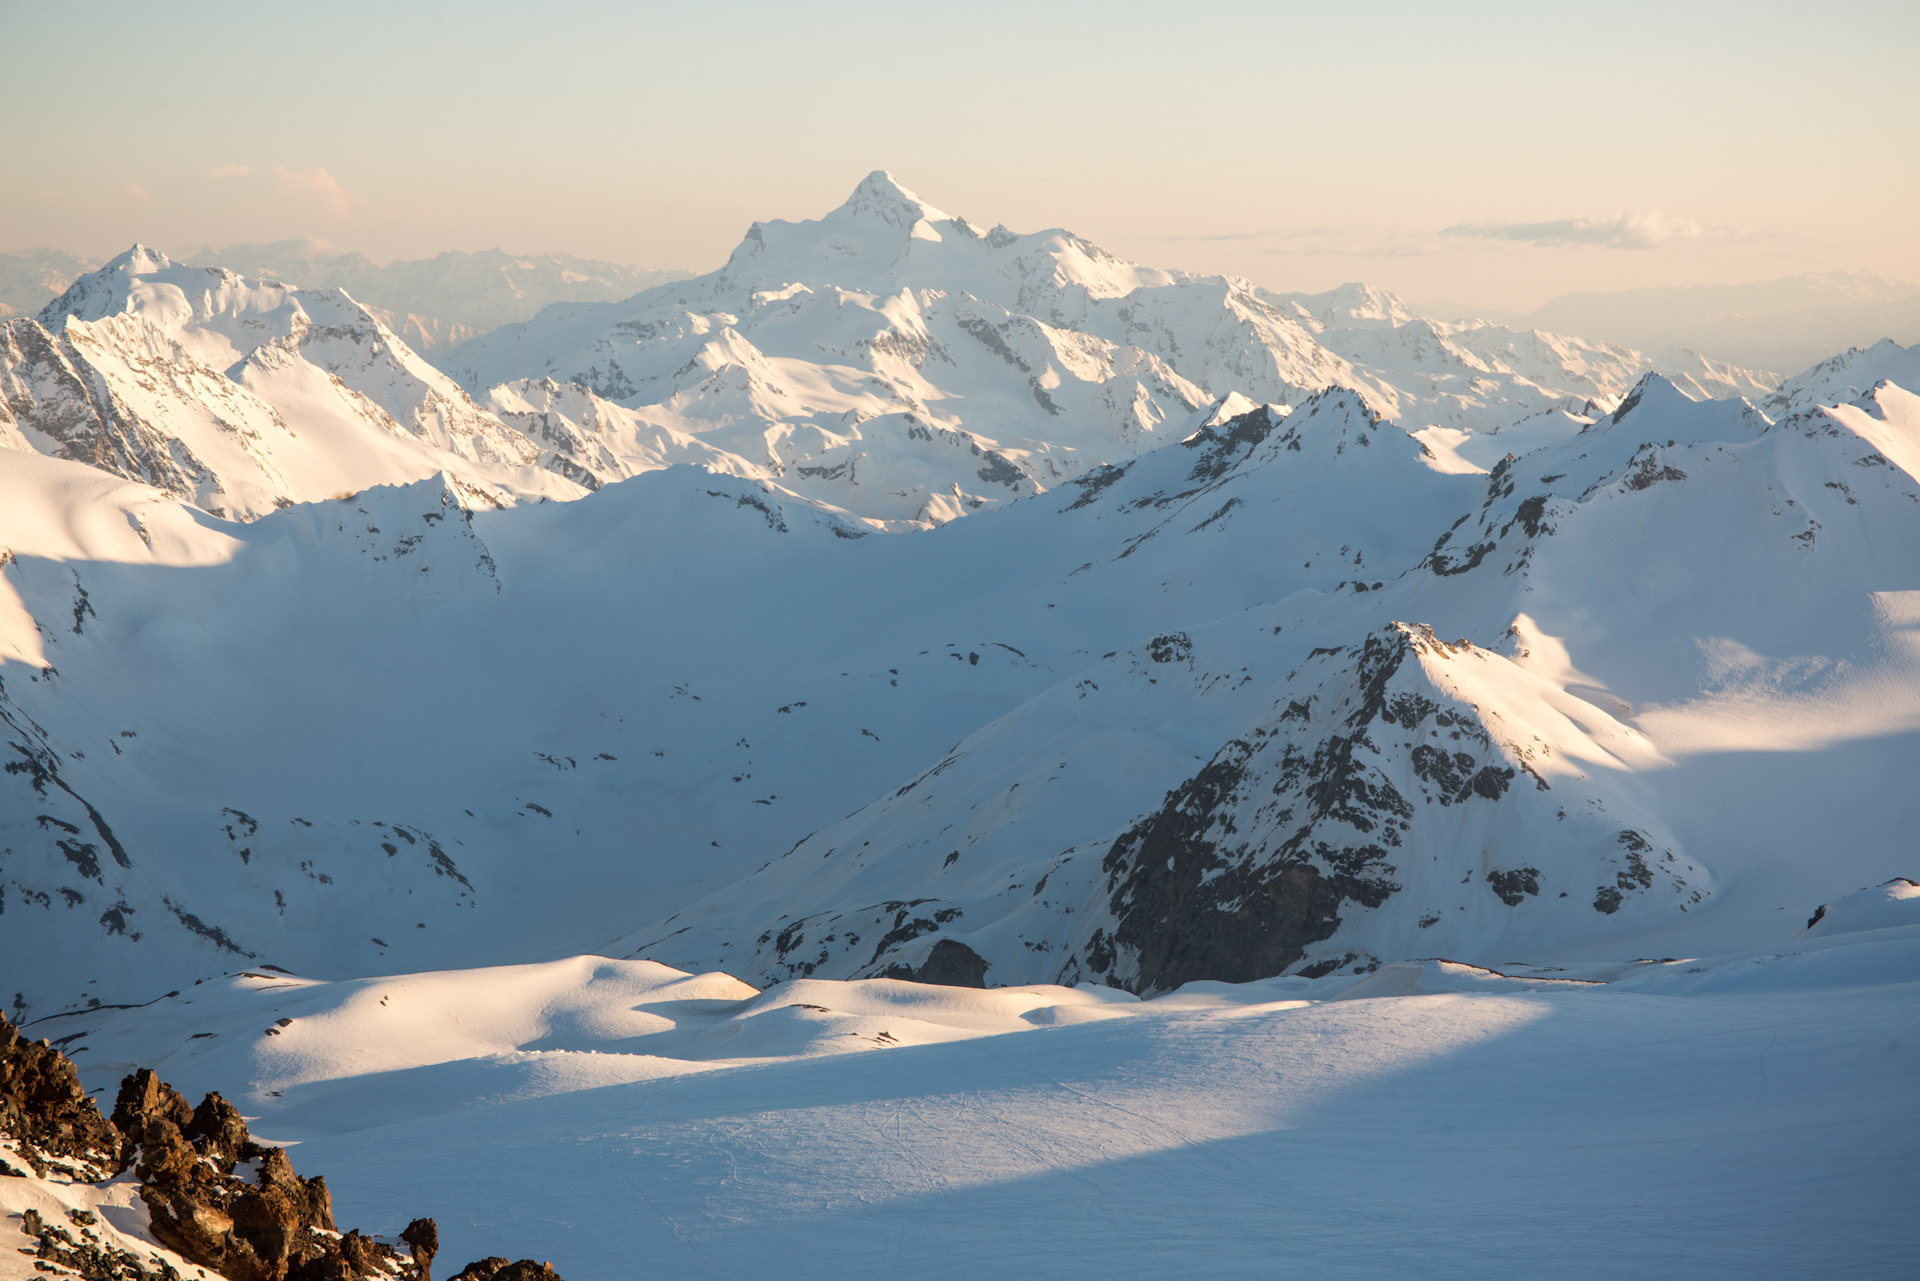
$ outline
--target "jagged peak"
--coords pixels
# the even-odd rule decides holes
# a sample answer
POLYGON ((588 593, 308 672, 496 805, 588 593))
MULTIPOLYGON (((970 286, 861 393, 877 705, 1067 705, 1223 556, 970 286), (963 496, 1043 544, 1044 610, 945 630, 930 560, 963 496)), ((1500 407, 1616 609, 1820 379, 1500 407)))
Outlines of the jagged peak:
POLYGON ((857 217, 878 218, 892 225, 909 228, 922 221, 931 223, 953 221, 952 216, 932 206, 900 183, 885 169, 875 169, 860 182, 845 202, 835 210, 833 214, 857 217))
POLYGON ((164 252, 151 249, 143 243, 137 242, 132 246, 112 259, 94 274, 104 274, 120 272, 137 275, 167 269, 175 265, 164 252))
POLYGON ((1643 375, 1607 418, 1603 421, 1603 425, 1616 425, 1644 405, 1656 408, 1696 403, 1683 390, 1662 374, 1651 371, 1643 375))

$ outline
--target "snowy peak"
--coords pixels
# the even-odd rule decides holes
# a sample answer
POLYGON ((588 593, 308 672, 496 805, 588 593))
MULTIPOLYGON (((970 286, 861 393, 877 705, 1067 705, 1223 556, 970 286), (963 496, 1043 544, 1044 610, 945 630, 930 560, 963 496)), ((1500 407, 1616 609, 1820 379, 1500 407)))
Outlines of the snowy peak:
POLYGON ((414 352, 344 290, 303 291, 279 282, 250 280, 223 268, 188 267, 138 245, 80 279, 33 320, 10 320, 0 360, 12 430, 0 434, 0 444, 78 460, 154 485, 217 516, 249 520, 284 506, 453 469, 472 483, 501 492, 576 496, 583 491, 552 468, 538 473, 539 449, 473 403, 464 390, 414 352))
POLYGON ((921 239, 938 240, 942 237, 933 224, 959 221, 929 204, 900 184, 886 170, 875 170, 862 180, 844 203, 827 216, 827 220, 877 220, 921 239))
POLYGON ((1578 764, 1634 751, 1626 729, 1500 656, 1416 624, 1386 623, 1349 642, 1301 650, 1261 613, 1198 630, 1165 632, 1104 660, 961 743, 932 768, 698 906, 698 915, 771 923, 758 937, 736 934, 727 953, 763 981, 878 975, 946 982, 1105 984, 1145 995, 1193 982, 1366 971, 1400 956, 1524 949, 1681 919, 1709 897, 1708 872, 1603 772, 1578 764), (1154 761, 1177 771, 1160 805, 1140 814, 1136 789, 1088 787, 1116 770, 1137 781, 1141 755, 1165 737, 1195 748, 1211 733, 1210 755, 1154 761))
POLYGON ((1617 426, 1631 414, 1644 407, 1650 414, 1657 415, 1681 412, 1683 407, 1696 402, 1669 379, 1657 372, 1648 372, 1632 387, 1612 412, 1594 430, 1604 430, 1611 426, 1617 426))
POLYGON ((1920 343, 1906 348, 1888 338, 1865 348, 1853 348, 1819 363, 1785 382, 1763 402, 1766 411, 1777 418, 1823 405, 1836 405, 1850 401, 1883 381, 1890 381, 1910 390, 1920 388, 1920 343))
MULTIPOLYGON (((928 465, 940 452, 878 443, 883 435, 923 443, 921 431, 1009 459, 1038 489, 1137 454, 1160 428, 1206 402, 1238 396, 1257 404, 1297 405, 1329 385, 1362 391, 1383 417, 1412 429, 1432 424, 1460 433, 1457 467, 1486 467, 1505 452, 1571 433, 1592 404, 1612 405, 1654 361, 1641 353, 1487 325, 1449 325, 1419 317, 1391 293, 1356 282, 1322 295, 1274 295, 1244 280, 1144 268, 1064 230, 987 232, 928 203, 884 171, 875 171, 842 204, 817 220, 756 222, 720 271, 603 307, 560 308, 460 346, 446 360, 471 395, 531 377, 577 382, 661 428, 697 438, 787 484, 793 475, 837 476, 833 502, 874 520, 932 523, 997 504, 1005 495, 979 487, 976 466, 928 465), (1524 438, 1481 449, 1464 434, 1487 432, 1532 419, 1524 438), (899 475, 850 494, 855 456, 870 480, 899 475)), ((1720 394, 1763 390, 1773 383, 1691 361, 1688 386, 1720 394)))
POLYGON ((1410 322, 1416 317, 1402 300, 1385 290, 1358 282, 1351 282, 1325 294, 1294 297, 1301 314, 1311 317, 1326 330, 1393 328, 1410 322))
POLYGON ((977 240, 983 233, 931 206, 893 180, 885 171, 875 171, 860 183, 844 203, 820 219, 795 222, 780 220, 754 223, 714 283, 725 292, 773 290, 798 281, 815 288, 833 284, 892 293, 890 275, 914 241, 941 244, 951 233, 961 240, 977 240))

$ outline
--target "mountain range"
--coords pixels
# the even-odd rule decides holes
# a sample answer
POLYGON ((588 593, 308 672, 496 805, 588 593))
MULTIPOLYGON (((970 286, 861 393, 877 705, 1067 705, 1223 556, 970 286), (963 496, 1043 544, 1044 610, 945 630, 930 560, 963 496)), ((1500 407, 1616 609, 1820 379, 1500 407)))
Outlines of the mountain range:
MULTIPOLYGON (((358 252, 338 250, 321 241, 308 238, 267 243, 206 245, 182 255, 182 260, 288 286, 347 290, 412 347, 423 352, 462 341, 499 326, 529 318, 553 301, 614 300, 653 285, 687 276, 686 271, 648 269, 557 254, 513 255, 497 250, 474 252, 449 251, 423 261, 398 259, 379 266, 358 252)), ((37 313, 86 272, 97 270, 103 262, 52 250, 0 254, 0 318, 37 313)))
POLYGON ((1456 304, 1430 304, 1423 312, 1445 318, 1483 316, 1514 326, 1583 334, 1653 352, 1692 349, 1738 365, 1770 369, 1800 369, 1836 351, 1889 338, 1904 343, 1920 342, 1920 286, 1863 273, 1840 271, 1802 274, 1743 284, 1666 286, 1607 292, 1584 292, 1561 295, 1529 313, 1505 313, 1456 304))
POLYGON ((1021 234, 942 213, 879 172, 819 221, 756 224, 721 270, 609 302, 561 302, 426 359, 348 289, 295 287, 132 249, 0 335, 0 966, 12 1021, 63 1046, 95 1088, 139 1065, 240 1101, 253 1127, 361 1180, 343 1213, 379 1228, 397 1203, 438 1219, 452 1255, 492 1240, 582 1278, 751 1272, 782 1248, 795 1275, 1006 1267, 1242 1275, 1289 1249, 1320 1275, 1387 1275, 1440 1233, 1483 1233, 1480 1270, 1577 1240, 1568 1276, 1756 1255, 1756 1275, 1895 1258, 1913 1124, 1883 1102, 1912 1069, 1915 771, 1920 765, 1920 395, 1920 347, 1856 346, 1789 379, 1487 323, 1438 322, 1364 286, 1308 296, 1127 264, 1063 230, 1021 234))

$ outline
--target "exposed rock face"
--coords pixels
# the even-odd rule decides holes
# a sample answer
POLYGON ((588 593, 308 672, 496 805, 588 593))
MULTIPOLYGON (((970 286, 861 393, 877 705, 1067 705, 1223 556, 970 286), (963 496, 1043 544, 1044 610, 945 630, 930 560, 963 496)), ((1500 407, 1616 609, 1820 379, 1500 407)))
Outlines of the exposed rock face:
MULTIPOLYGON (((0 1133, 17 1141, 19 1153, 41 1178, 51 1171, 86 1181, 110 1180, 132 1164, 155 1239, 189 1261, 236 1281, 347 1281, 375 1277, 388 1281, 427 1281, 439 1244, 435 1221, 415 1218, 399 1236, 405 1251, 354 1230, 338 1234, 325 1179, 299 1177, 283 1149, 254 1143, 238 1110, 218 1093, 209 1093, 196 1109, 148 1068, 123 1079, 111 1119, 105 1118, 86 1094, 71 1061, 48 1043, 26 1040, 0 1015, 0 1133), (242 1163, 258 1163, 251 1182, 241 1175, 242 1163)), ((47 1265, 40 1270, 70 1269, 94 1281, 139 1281, 160 1276, 130 1254, 90 1239, 80 1218, 81 1238, 29 1211, 24 1230, 39 1243, 30 1252, 47 1265)), ((550 1265, 487 1259, 461 1273, 471 1281, 560 1281, 550 1265)))
POLYGON ((470 1264, 451 1281, 560 1281, 559 1276, 548 1262, 537 1263, 529 1259, 510 1263, 502 1257, 493 1256, 470 1264))
POLYGON ((323 1179, 298 1177, 283 1149, 254 1145, 235 1108, 214 1092, 195 1110, 146 1068, 124 1080, 112 1121, 137 1149, 137 1173, 156 1238, 173 1250, 236 1281, 330 1281, 379 1272, 426 1279, 425 1268, 354 1231, 336 1239, 330 1197, 323 1179), (250 1185, 233 1171, 240 1160, 259 1161, 256 1184, 250 1185))
MULTIPOLYGON (((9 426, 39 434, 44 452, 147 483, 187 501, 221 492, 216 478, 186 443, 140 415, 113 387, 109 380, 89 358, 97 354, 86 332, 56 336, 34 320, 22 318, 0 324, 0 440, 9 426)), ((175 350, 166 359, 149 362, 155 384, 183 394, 222 388, 220 375, 197 365, 184 351, 175 350)))
POLYGON ((918 968, 899 963, 886 970, 883 976, 934 985, 982 988, 987 986, 985 976, 990 964, 970 947, 956 940, 944 938, 935 942, 924 962, 918 968))
POLYGON ((42 1178, 51 1170, 81 1178, 110 1177, 122 1167, 122 1137, 88 1098, 71 1061, 51 1045, 26 1039, 0 1014, 0 1132, 19 1140, 19 1153, 42 1178))
MULTIPOLYGON (((1137 991, 1169 990, 1199 977, 1243 982, 1280 973, 1340 927, 1343 902, 1378 907, 1401 889, 1390 853, 1410 826, 1415 809, 1375 758, 1368 733, 1377 718, 1394 719, 1388 688, 1418 638, 1390 631, 1369 636, 1350 656, 1356 662, 1347 688, 1339 691, 1334 715, 1321 720, 1302 704, 1291 705, 1272 722, 1224 746, 1209 763, 1116 841, 1103 861, 1116 925, 1110 939, 1098 933, 1088 946, 1088 968, 1137 991), (1116 948, 1136 959, 1123 979, 1116 970, 1116 948)), ((1461 785, 1444 780, 1456 800, 1473 793, 1477 776, 1461 785)), ((1480 788, 1497 799, 1514 771, 1505 769, 1496 789, 1480 788)), ((1427 714, 1429 707, 1407 708, 1407 715, 1427 714)))

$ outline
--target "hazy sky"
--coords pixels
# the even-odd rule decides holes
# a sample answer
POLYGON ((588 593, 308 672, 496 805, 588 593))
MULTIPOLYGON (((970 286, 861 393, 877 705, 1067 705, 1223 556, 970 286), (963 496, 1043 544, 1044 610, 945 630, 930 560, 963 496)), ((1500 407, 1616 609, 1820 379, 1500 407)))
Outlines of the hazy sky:
POLYGON ((1024 231, 1064 225, 1122 255, 1159 265, 1239 273, 1278 288, 1317 290, 1361 278, 1410 296, 1526 310, 1566 290, 1755 279, 1837 267, 1920 281, 1920 12, 1914 0, 1827 0, 1823 3, 1129 3, 520 3, 130 3, 0 0, 0 90, 11 145, 0 176, 0 251, 49 246, 106 256, 139 239, 175 253, 200 244, 315 236, 381 260, 495 246, 704 270, 718 265, 753 219, 817 217, 880 167, 947 211, 1024 231))

